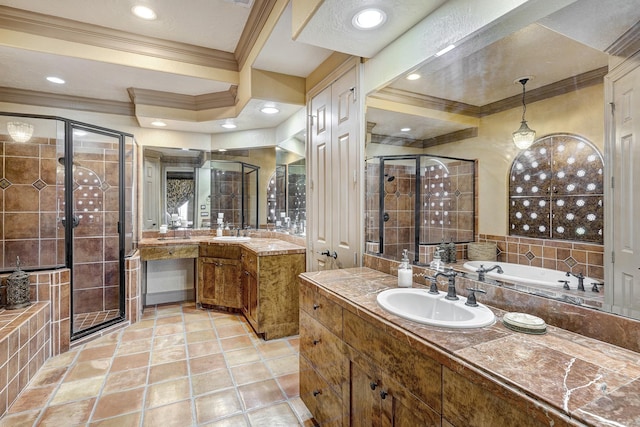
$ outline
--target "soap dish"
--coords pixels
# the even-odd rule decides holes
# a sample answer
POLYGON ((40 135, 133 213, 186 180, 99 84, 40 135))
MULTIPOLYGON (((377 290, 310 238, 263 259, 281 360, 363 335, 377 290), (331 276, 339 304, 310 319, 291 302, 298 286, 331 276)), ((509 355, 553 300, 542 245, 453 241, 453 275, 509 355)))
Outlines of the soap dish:
POLYGON ((531 334, 542 334, 546 333, 546 324, 544 320, 538 317, 524 313, 516 312, 505 313, 502 319, 504 326, 514 331, 531 334))

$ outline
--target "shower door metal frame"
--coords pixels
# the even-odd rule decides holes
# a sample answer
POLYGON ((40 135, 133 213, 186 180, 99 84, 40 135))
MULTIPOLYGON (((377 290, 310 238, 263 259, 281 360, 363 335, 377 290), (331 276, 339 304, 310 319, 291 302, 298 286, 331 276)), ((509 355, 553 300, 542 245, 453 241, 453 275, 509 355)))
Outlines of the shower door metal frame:
MULTIPOLYGON (((245 205, 245 199, 247 196, 245 193, 245 180, 248 174, 256 173, 255 182, 256 190, 258 192, 259 184, 259 173, 260 167, 251 164, 240 162, 242 166, 241 170, 242 172, 242 190, 241 213, 241 228, 249 227, 245 220, 245 209, 249 209, 245 205), (246 172, 246 170, 250 170, 250 172, 246 172)), ((255 215, 256 221, 255 228, 258 229, 259 227, 259 208, 258 195, 256 191, 256 199, 255 215)))

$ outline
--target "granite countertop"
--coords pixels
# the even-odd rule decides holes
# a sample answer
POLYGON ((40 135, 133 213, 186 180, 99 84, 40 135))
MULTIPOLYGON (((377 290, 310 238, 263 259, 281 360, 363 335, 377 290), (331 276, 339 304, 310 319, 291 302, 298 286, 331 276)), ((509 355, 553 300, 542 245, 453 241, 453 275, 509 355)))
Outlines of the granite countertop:
POLYGON ((277 239, 267 238, 251 237, 251 240, 235 242, 231 241, 216 241, 214 236, 193 236, 189 238, 143 238, 138 244, 139 247, 178 246, 198 245, 202 244, 213 245, 223 245, 240 246, 259 256, 269 256, 290 254, 305 253, 307 248, 292 243, 277 239))
MULTIPOLYGON (((545 335, 530 335, 512 331, 503 325, 501 319, 506 312, 492 307, 497 319, 495 325, 474 329, 452 329, 429 326, 406 320, 383 310, 376 302, 376 295, 384 289, 397 287, 397 277, 365 267, 359 268, 303 273, 302 277, 324 289, 330 298, 361 317, 387 321, 393 329, 423 342, 422 351, 441 361, 448 359, 453 363, 472 366, 496 382, 518 390, 522 393, 556 408, 576 421, 595 426, 640 426, 640 354, 549 325, 545 335)), ((414 288, 427 288, 414 282, 414 288)))

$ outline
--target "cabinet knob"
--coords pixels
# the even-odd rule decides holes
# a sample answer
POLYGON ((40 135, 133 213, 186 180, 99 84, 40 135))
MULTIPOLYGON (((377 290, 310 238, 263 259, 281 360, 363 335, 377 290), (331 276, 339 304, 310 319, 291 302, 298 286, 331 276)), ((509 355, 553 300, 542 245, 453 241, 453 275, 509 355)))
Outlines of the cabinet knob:
POLYGON ((380 395, 381 399, 385 400, 388 395, 388 393, 386 391, 382 390, 381 392, 380 390, 380 395))
POLYGON ((370 382, 370 386, 371 390, 375 390, 377 388, 378 384, 375 382, 370 382))
POLYGON ((321 342, 321 340, 320 339, 316 339, 312 341, 314 346, 321 342))
POLYGON ((313 307, 314 310, 316 310, 321 306, 318 304, 314 304, 313 307))
POLYGON ((319 395, 322 394, 321 390, 315 390, 314 389, 313 394, 314 397, 319 395))

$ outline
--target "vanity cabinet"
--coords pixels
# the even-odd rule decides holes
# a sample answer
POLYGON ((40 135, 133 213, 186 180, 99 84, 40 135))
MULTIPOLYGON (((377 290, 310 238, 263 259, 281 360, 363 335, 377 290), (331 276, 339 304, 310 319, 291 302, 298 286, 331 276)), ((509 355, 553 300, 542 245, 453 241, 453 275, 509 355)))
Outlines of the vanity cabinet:
POLYGON ((254 253, 243 248, 241 256, 242 278, 241 308, 247 319, 256 332, 263 335, 265 340, 273 339, 298 334, 299 328, 298 275, 305 271, 305 255, 301 253, 258 256, 254 253))
POLYGON ((215 245, 201 245, 198 260, 198 279, 197 302, 206 306, 217 306, 235 309, 242 309, 242 291, 240 278, 241 274, 239 256, 239 248, 231 246, 215 245))

